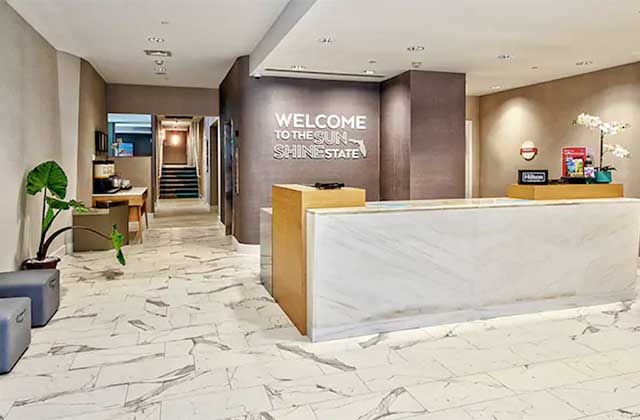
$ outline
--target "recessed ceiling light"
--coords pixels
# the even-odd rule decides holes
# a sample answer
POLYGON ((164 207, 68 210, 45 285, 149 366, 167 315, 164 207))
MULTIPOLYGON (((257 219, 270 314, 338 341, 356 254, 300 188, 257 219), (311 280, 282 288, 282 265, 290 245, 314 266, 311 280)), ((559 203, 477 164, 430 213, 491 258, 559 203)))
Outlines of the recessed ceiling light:
POLYGON ((335 42, 335 39, 334 39, 330 37, 325 37, 318 39, 318 43, 319 42, 323 44, 330 44, 335 42))
POLYGON ((293 65, 289 68, 291 68, 291 70, 299 71, 307 69, 306 68, 306 67, 302 65, 293 65))
POLYGON ((170 21, 166 20, 162 20, 160 23, 163 25, 167 25, 171 22, 170 21))
POLYGON ((167 69, 164 67, 159 67, 155 68, 155 73, 158 74, 165 74, 167 73, 167 69))
POLYGON ((149 56, 160 57, 171 57, 172 55, 171 51, 161 50, 144 50, 145 54, 149 56))
POLYGON ((512 58, 512 55, 508 54, 504 53, 506 54, 501 54, 497 56, 497 59, 502 60, 507 60, 512 58))
POLYGON ((371 75, 375 74, 375 71, 372 69, 368 69, 363 71, 363 74, 367 75, 371 75))
POLYGON ((407 50, 411 52, 417 52, 424 51, 425 47, 423 46, 419 46, 420 45, 416 46, 411 46, 407 47, 407 50))
POLYGON ((148 41, 154 43, 161 43, 165 42, 165 39, 160 37, 151 36, 147 38, 148 41))
POLYGON ((153 61, 155 62, 154 63, 159 66, 162 66, 164 64, 164 60, 158 59, 153 61))
POLYGON ((585 61, 580 61, 576 62, 576 66, 588 66, 594 63, 590 60, 583 60, 585 61))
POLYGON ((539 68, 539 66, 532 66, 531 69, 534 70, 538 70, 539 68))
POLYGON ((411 63, 412 68, 416 69, 421 67, 422 63, 423 62, 417 61, 415 61, 411 63))
POLYGON ((492 86, 491 89, 494 90, 498 90, 502 89, 502 87, 498 85, 494 85, 496 86, 492 86))
POLYGON ((375 60, 369 60, 368 63, 371 64, 375 64, 378 62, 375 60))

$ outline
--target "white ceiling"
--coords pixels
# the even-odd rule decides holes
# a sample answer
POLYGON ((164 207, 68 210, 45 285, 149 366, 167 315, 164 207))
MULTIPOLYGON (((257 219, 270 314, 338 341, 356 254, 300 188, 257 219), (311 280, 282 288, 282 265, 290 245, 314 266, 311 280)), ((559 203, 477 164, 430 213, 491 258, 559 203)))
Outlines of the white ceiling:
MULTIPOLYGON (((467 93, 477 95, 492 92, 492 85, 507 89, 597 70, 640 60, 640 1, 636 0, 337 0, 318 0, 254 71, 264 73, 265 68, 289 68, 293 65, 304 65, 307 70, 354 73, 359 74, 369 67, 369 60, 378 61, 373 67, 378 74, 393 76, 410 69, 412 61, 422 61, 422 70, 430 70, 467 73, 467 93), (409 45, 423 45, 426 51, 413 53, 406 50, 409 45), (323 37, 335 38, 335 42, 327 46, 316 41, 323 37), (593 60, 593 65, 578 67, 576 61, 593 60), (496 60, 497 56, 504 53, 512 55, 511 60, 496 60)), ((354 81, 363 78, 351 77, 354 81)))
MULTIPOLYGON (((85 58, 93 64, 107 82, 194 87, 217 87, 236 57, 251 53, 264 37, 269 48, 260 50, 259 59, 250 65, 253 73, 293 76, 289 74, 265 72, 266 68, 288 69, 293 65, 303 65, 310 71, 353 73, 358 75, 370 67, 387 79, 410 69, 412 61, 422 61, 421 70, 467 73, 467 94, 479 95, 494 92, 493 85, 503 90, 615 66, 640 60, 640 0, 290 0, 259 0, 7 0, 17 11, 57 48, 85 58), (155 76, 153 58, 144 55, 143 49, 169 49, 175 57, 166 59, 167 76, 155 76), (166 38, 166 43, 152 44, 146 40, 150 35, 166 38), (413 53, 406 51, 409 45, 422 45, 426 50, 413 53), (336 42, 326 45, 316 41, 324 36, 334 38, 336 42), (511 60, 497 60, 497 56, 504 53, 512 55, 511 60), (594 61, 590 66, 576 66, 576 61, 594 61)), ((366 80, 359 76, 335 77, 300 75, 306 77, 366 80)))
POLYGON ((19 13, 56 48, 84 58, 94 66, 108 83, 117 83, 198 87, 217 87, 226 74, 236 57, 250 53, 271 25, 286 4, 288 0, 7 0, 19 13), (166 59, 164 66, 169 71, 165 77, 154 74, 154 59, 143 54, 145 49, 167 49, 173 51, 173 57, 166 59), (163 37, 167 41, 161 44, 154 44, 147 41, 148 36, 163 37), (165 19, 169 24, 160 24, 165 19))

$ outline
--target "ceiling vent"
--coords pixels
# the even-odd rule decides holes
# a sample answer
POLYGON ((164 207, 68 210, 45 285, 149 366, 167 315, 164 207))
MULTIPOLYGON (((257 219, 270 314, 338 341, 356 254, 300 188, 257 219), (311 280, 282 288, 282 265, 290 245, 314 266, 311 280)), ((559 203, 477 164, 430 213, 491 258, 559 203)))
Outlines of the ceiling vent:
POLYGON ((327 72, 320 71, 300 70, 286 69, 272 68, 268 68, 264 70, 267 72, 290 73, 299 74, 328 76, 339 77, 349 77, 370 78, 374 78, 378 79, 383 78, 386 76, 376 74, 356 73, 327 72))
POLYGON ((158 57, 171 57, 172 55, 171 51, 163 50, 144 50, 145 54, 149 56, 158 57))

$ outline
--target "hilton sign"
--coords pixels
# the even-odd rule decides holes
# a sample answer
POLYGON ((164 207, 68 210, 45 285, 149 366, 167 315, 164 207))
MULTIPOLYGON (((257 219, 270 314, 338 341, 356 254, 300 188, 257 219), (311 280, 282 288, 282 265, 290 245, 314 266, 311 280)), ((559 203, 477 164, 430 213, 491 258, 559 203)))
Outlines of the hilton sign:
POLYGON ((313 116, 309 114, 299 113, 274 113, 278 128, 275 132, 274 158, 278 160, 289 159, 297 159, 352 160, 363 159, 367 157, 367 150, 361 135, 363 131, 367 130, 367 117, 362 115, 354 115, 348 116, 332 114, 318 114, 313 116))

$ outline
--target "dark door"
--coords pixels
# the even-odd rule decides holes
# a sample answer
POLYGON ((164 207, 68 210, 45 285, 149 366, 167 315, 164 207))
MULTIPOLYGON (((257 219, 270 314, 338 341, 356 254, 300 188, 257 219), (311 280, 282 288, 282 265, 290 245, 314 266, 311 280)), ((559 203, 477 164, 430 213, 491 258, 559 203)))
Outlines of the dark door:
POLYGON ((218 187, 218 123, 216 120, 209 128, 209 149, 210 163, 209 167, 210 175, 210 206, 218 206, 218 195, 219 194, 218 187))
POLYGON ((233 124, 234 123, 230 122, 224 125, 223 159, 224 163, 224 217, 225 231, 226 235, 232 235, 234 230, 233 228, 234 214, 234 176, 233 172, 234 164, 234 147, 233 124))

